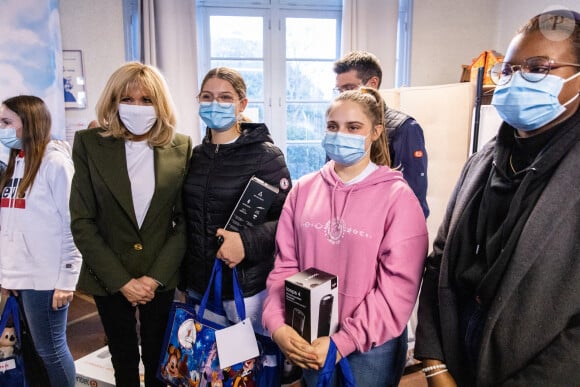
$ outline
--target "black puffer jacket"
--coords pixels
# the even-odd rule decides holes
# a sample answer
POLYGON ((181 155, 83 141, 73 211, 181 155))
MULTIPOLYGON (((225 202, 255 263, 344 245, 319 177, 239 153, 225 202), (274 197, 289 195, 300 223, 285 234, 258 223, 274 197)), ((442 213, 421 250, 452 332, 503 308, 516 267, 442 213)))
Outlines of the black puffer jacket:
MULTIPOLYGON (((244 246, 245 258, 237 267, 239 281, 245 297, 249 297, 265 289, 266 279, 273 266, 276 226, 287 194, 291 186, 289 174, 282 151, 275 146, 267 128, 264 124, 250 123, 241 123, 242 133, 234 143, 217 145, 211 143, 209 130, 202 143, 194 148, 189 171, 184 183, 183 197, 187 220, 188 243, 187 250, 182 266, 182 278, 180 289, 190 288, 203 295, 206 290, 218 248, 215 235, 217 229, 224 227, 250 177, 255 176, 280 189, 278 194, 268 213, 267 221, 260 225, 243 229, 240 234, 244 246)), ((231 271, 226 269, 223 276, 223 299, 233 299, 231 271)))

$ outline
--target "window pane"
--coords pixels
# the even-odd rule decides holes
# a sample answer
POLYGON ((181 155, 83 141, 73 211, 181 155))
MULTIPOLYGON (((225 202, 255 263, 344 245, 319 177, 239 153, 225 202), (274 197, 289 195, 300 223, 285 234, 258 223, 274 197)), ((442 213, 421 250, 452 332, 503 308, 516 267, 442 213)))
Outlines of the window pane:
POLYGON ((254 102, 255 100, 262 101, 264 100, 264 80, 263 61, 236 60, 211 60, 211 67, 230 67, 240 72, 246 84, 247 90, 247 97, 254 102))
POLYGON ((249 103, 246 108, 243 114, 247 117, 253 122, 264 122, 264 105, 261 103, 249 103))
POLYGON ((304 175, 320 168, 325 163, 325 153, 320 143, 326 129, 326 120, 325 115, 329 103, 287 103, 287 162, 293 181, 304 175))
POLYGON ((336 19, 302 18, 286 18, 286 58, 303 58, 336 59, 336 19))
POLYGON ((299 143, 293 144, 288 143, 287 146, 287 160, 292 160, 292 162, 287 163, 291 176, 293 182, 297 181, 299 177, 319 169, 324 165, 326 156, 324 151, 320 143, 312 144, 303 144, 299 143))
POLYGON ((288 142, 297 141, 320 141, 326 129, 326 119, 325 115, 328 104, 326 103, 308 104, 288 103, 287 108, 287 136, 288 142))
POLYGON ((211 39, 210 57, 243 58, 263 58, 263 17, 225 16, 210 16, 210 33, 211 39))
POLYGON ((336 75, 333 71, 333 62, 319 61, 287 61, 286 71, 287 77, 286 99, 292 101, 300 100, 301 101, 329 101, 332 99, 333 89, 335 86, 335 79, 336 75))

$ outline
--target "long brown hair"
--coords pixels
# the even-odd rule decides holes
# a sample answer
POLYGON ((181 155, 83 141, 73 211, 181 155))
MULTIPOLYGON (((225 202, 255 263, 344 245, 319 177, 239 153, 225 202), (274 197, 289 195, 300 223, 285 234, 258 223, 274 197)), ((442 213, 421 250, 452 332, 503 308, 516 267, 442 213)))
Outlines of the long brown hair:
MULTIPOLYGON (((17 197, 22 198, 27 190, 32 187, 37 173, 39 169, 47 145, 51 138, 51 115, 44 101, 36 96, 22 95, 3 100, 2 104, 18 115, 22 122, 22 150, 25 155, 25 161, 24 174, 17 191, 17 197)), ((15 160, 21 150, 15 149, 11 149, 8 164, 8 166, 5 173, 0 181, 0 186, 3 190, 9 180, 11 179, 14 172, 15 160)))
POLYGON ((378 165, 382 165, 391 166, 389 150, 384 120, 385 108, 385 103, 378 91, 372 88, 366 87, 362 87, 358 90, 346 91, 338 95, 331 104, 327 111, 326 117, 334 107, 335 103, 339 101, 351 101, 357 103, 362 109, 364 114, 370 119, 373 126, 372 131, 376 130, 375 126, 382 126, 383 130, 379 137, 371 143, 370 157, 371 161, 378 165))

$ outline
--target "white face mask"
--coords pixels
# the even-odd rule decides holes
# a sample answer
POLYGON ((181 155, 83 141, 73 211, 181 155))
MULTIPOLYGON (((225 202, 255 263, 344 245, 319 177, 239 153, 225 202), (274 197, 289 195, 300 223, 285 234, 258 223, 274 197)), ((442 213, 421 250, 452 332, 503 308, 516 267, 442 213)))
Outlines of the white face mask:
POLYGON ((146 134, 156 122, 157 118, 156 112, 154 106, 150 105, 141 105, 119 104, 119 115, 122 122, 128 131, 137 136, 146 134))

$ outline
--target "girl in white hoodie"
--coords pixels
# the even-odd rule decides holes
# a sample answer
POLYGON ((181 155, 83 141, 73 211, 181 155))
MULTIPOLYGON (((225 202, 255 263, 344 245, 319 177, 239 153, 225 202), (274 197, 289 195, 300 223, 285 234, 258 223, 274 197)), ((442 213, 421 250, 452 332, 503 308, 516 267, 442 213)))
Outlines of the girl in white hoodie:
POLYGON ((1 195, 0 202, 0 280, 2 296, 17 296, 23 307, 34 344, 47 369, 50 386, 75 386, 75 371, 74 362, 66 341, 66 324, 69 304, 72 299, 80 268, 81 256, 73 241, 70 229, 69 198, 73 169, 69 144, 59 141, 51 141, 51 116, 45 104, 39 97, 22 95, 7 99, 0 106, 0 142, 11 150, 6 171, 0 180, 1 195))

